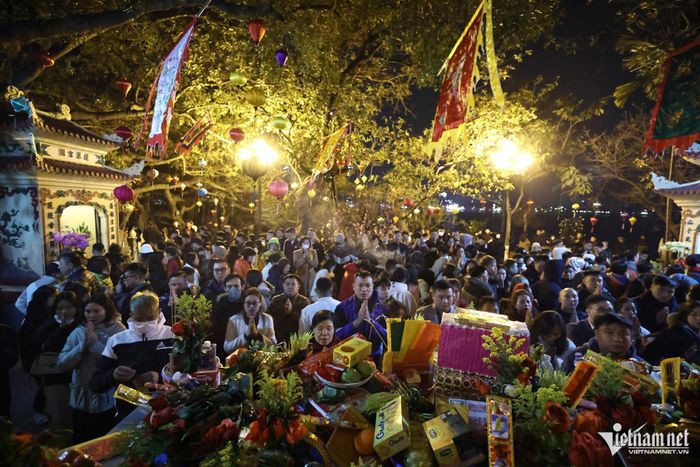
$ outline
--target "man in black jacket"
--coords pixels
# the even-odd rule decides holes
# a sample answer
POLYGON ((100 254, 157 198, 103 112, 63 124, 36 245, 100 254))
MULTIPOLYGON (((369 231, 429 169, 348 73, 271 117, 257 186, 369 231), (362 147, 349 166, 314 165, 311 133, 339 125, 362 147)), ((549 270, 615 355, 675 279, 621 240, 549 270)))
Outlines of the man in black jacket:
POLYGON ((587 318, 576 323, 569 323, 567 326, 567 335, 577 346, 581 346, 593 337, 594 337, 593 326, 594 321, 597 316, 603 313, 612 313, 614 309, 612 304, 606 296, 596 294, 588 297, 586 301, 585 307, 587 318))
POLYGON ((125 327, 130 316, 130 303, 132 298, 136 293, 151 290, 150 284, 146 280, 148 269, 143 263, 137 262, 132 262, 125 267, 124 272, 119 283, 116 287, 115 296, 115 302, 121 315, 122 321, 125 327))
MULTIPOLYGON (((154 292, 137 292, 130 301, 131 312, 127 330, 112 335, 107 341, 96 371, 90 383, 91 389, 98 393, 113 391, 115 386, 123 384, 138 388, 147 382, 158 382, 161 370, 169 363, 169 356, 172 351, 174 335, 170 326, 165 325, 159 309, 159 300, 154 292)), ((133 406, 117 400, 118 420, 133 410, 133 406)))

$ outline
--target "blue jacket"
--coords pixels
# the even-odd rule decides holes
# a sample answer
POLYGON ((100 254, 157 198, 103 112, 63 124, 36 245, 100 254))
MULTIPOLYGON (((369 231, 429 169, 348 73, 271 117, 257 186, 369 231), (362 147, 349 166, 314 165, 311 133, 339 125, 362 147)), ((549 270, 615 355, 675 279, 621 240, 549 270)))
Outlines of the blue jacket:
POLYGON ((350 336, 355 333, 360 333, 372 343, 372 354, 376 362, 381 360, 384 344, 387 337, 385 328, 376 318, 387 313, 387 308, 377 301, 374 293, 368 303, 372 325, 366 322, 361 323, 359 327, 355 328, 353 322, 357 319, 359 310, 362 303, 357 299, 355 295, 341 302, 336 308, 333 316, 335 327, 335 335, 341 340, 350 336))

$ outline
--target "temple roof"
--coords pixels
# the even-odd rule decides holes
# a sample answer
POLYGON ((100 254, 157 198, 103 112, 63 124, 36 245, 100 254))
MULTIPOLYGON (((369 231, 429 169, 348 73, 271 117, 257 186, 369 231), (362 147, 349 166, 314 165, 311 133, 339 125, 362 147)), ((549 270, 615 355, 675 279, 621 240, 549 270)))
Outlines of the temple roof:
POLYGON ((88 176, 121 180, 126 180, 132 177, 130 174, 112 167, 99 165, 87 164, 47 157, 38 157, 28 156, 24 157, 10 156, 0 156, 0 169, 7 170, 21 171, 34 167, 41 172, 69 175, 88 176))
POLYGON ((660 186, 655 187, 655 191, 663 195, 691 195, 700 194, 700 180, 695 181, 683 184, 674 184, 675 186, 670 185, 666 186, 660 186))

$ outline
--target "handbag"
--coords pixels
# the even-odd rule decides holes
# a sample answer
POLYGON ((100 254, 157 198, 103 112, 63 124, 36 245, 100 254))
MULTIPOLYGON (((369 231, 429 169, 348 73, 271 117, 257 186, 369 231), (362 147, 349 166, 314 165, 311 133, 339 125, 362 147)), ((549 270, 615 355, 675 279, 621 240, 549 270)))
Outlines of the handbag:
POLYGON ((60 374, 64 372, 63 370, 58 367, 58 359, 59 353, 55 352, 43 352, 36 357, 32 364, 30 374, 37 376, 60 374))

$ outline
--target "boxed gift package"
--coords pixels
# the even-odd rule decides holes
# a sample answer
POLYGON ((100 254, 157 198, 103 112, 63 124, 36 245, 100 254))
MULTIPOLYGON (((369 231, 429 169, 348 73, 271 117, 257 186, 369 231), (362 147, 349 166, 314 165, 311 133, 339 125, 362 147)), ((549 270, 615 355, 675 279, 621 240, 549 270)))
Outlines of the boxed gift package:
POLYGON ((373 446, 376 452, 383 461, 407 448, 411 445, 410 427, 408 421, 408 407, 404 397, 397 397, 383 406, 377 413, 375 425, 375 433, 373 446))

